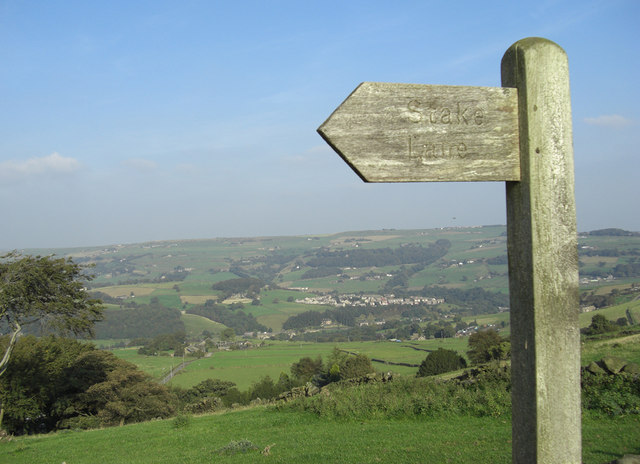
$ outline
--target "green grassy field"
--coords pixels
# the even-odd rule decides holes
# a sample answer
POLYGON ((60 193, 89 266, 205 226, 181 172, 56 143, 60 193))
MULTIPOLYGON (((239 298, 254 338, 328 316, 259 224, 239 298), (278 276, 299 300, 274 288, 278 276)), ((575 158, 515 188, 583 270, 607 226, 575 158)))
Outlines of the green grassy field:
POLYGON ((579 319, 580 328, 589 326, 594 315, 601 314, 611 321, 615 321, 619 318, 626 317, 626 310, 629 309, 633 316, 638 321, 640 321, 640 299, 638 300, 632 301, 625 303, 608 307, 594 311, 580 314, 579 319))
MULTIPOLYGON (((175 377, 171 381, 171 385, 189 388, 208 378, 215 378, 234 382, 240 390, 245 390, 261 378, 267 376, 277 380, 282 372, 289 374, 291 365, 303 357, 310 357, 314 359, 320 355, 325 361, 335 346, 346 351, 365 354, 371 358, 398 363, 420 364, 431 350, 442 348, 454 350, 464 355, 467 348, 467 338, 453 338, 399 343, 386 341, 378 342, 356 342, 335 344, 300 342, 302 343, 268 341, 264 347, 234 351, 217 351, 209 358, 194 359, 187 358, 191 363, 175 377)), ((167 374, 172 366, 177 366, 182 360, 168 357, 139 355, 135 348, 112 350, 119 357, 135 364, 155 378, 160 378, 167 374)), ((415 375, 418 368, 374 362, 373 367, 380 372, 391 372, 404 375, 415 375)))
MULTIPOLYGON (((186 358, 192 361, 181 373, 172 379, 172 385, 188 388, 208 378, 215 378, 234 382, 240 390, 245 390, 262 377, 269 376, 276 381, 282 372, 289 374, 291 365, 303 357, 315 358, 320 355, 324 361, 335 347, 354 353, 362 353, 371 358, 396 363, 420 364, 431 351, 441 348, 453 350, 465 357, 468 349, 468 337, 397 342, 385 341, 375 341, 340 343, 284 342, 266 341, 265 346, 246 350, 230 351, 217 351, 209 358, 196 359, 186 358)), ((640 364, 640 336, 636 335, 630 337, 600 341, 590 341, 582 344, 582 366, 609 354, 621 357, 640 364)), ((179 364, 182 360, 168 357, 137 355, 137 349, 114 349, 114 354, 137 365, 155 378, 160 378, 167 374, 171 367, 179 364)), ((415 375, 418 368, 373 362, 374 368, 380 372, 391 372, 404 375, 415 375)), ((495 315, 476 318, 479 324, 494 323, 508 318, 508 312, 495 315)), ((508 329, 500 332, 508 337, 508 329)))
POLYGON ((182 314, 181 319, 185 326, 185 329, 188 339, 192 339, 200 337, 203 331, 207 330, 216 336, 227 327, 222 324, 201 316, 189 314, 182 314))
POLYGON ((271 328, 275 331, 280 331, 284 322, 290 317, 294 315, 314 309, 316 310, 323 311, 329 307, 321 306, 312 307, 309 305, 294 302, 298 299, 315 296, 311 293, 288 290, 276 289, 261 292, 260 305, 256 306, 250 305, 245 305, 244 312, 252 314, 255 316, 259 323, 271 328), (286 300, 294 299, 290 302, 286 300))
MULTIPOLYGON (((168 241, 86 248, 46 250, 28 250, 35 253, 65 255, 95 263, 96 284, 102 285, 97 289, 125 302, 149 303, 153 297, 168 307, 183 309, 220 297, 222 293, 211 288, 214 283, 239 277, 231 269, 240 268, 239 274, 255 276, 268 275, 267 279, 283 287, 306 288, 310 291, 337 291, 341 293, 380 292, 393 274, 401 270, 399 265, 376 267, 346 268, 342 271, 354 279, 331 276, 303 280, 302 275, 312 268, 304 264, 320 250, 349 250, 357 244, 360 249, 396 248, 409 244, 428 246, 440 239, 450 240, 451 246, 446 255, 410 277, 407 288, 416 290, 433 284, 466 289, 477 286, 489 291, 508 292, 507 264, 490 265, 484 259, 506 256, 505 226, 493 226, 415 230, 391 230, 353 231, 327 235, 279 237, 231 238, 168 241), (262 274, 264 263, 275 256, 284 256, 275 274, 262 274), (163 282, 162 275, 185 271, 184 280, 163 282), (357 278, 371 271, 384 276, 378 280, 361 280, 357 278)), ((611 270, 618 264, 627 264, 640 245, 640 237, 580 235, 579 240, 581 251, 581 273, 597 270, 611 270), (595 250, 619 251, 621 256, 586 256, 595 250)), ((323 311, 324 307, 286 302, 288 297, 299 298, 306 296, 305 292, 273 289, 261 291, 261 306, 245 305, 245 311, 253 314, 259 322, 278 332, 288 317, 309 310, 323 311)), ((600 281, 583 285, 582 289, 592 289, 599 293, 603 289, 639 280, 631 278, 610 282, 600 281)))
POLYGON ((127 348, 123 349, 116 349, 112 351, 117 357, 137 365, 140 369, 158 380, 164 377, 170 373, 173 367, 177 367, 182 362, 182 358, 175 358, 167 356, 145 356, 137 354, 137 348, 127 348))
POLYGON ((640 334, 636 334, 607 340, 598 341, 594 341, 584 344, 582 350, 582 365, 586 365, 592 361, 597 361, 601 359, 605 356, 614 356, 622 358, 635 363, 640 364, 640 334))
MULTIPOLYGON (((334 421, 299 412, 274 410, 259 407, 245 410, 195 417, 184 428, 174 428, 174 419, 97 430, 59 433, 42 436, 27 436, 0 442, 0 462, 16 464, 48 464, 52 463, 85 464, 209 463, 216 462, 233 463, 262 462, 308 464, 315 463, 493 463, 511 463, 511 422, 504 418, 453 417, 417 420, 334 421), (258 448, 244 453, 222 452, 230 443, 247 440, 258 448), (271 446, 267 456, 261 453, 267 446, 271 446)), ((640 454, 640 416, 608 418, 585 416, 583 420, 583 463, 602 464, 630 452, 640 454)))

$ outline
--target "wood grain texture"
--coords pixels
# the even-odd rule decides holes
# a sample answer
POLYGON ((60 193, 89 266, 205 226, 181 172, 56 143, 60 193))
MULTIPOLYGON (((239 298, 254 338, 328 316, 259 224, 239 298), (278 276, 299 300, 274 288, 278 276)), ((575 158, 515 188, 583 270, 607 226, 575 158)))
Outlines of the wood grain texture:
POLYGON ((483 181, 511 181, 520 179, 517 104, 517 91, 513 88, 446 86, 363 82, 351 94, 317 130, 320 134, 363 180, 371 182, 483 181))
POLYGON ((574 175, 571 112, 567 55, 559 46, 545 39, 531 38, 516 42, 505 54, 502 61, 502 85, 518 87, 519 96, 521 171, 521 182, 507 182, 507 222, 511 311, 513 463, 581 463, 581 449, 580 358, 577 233, 574 191, 574 175))

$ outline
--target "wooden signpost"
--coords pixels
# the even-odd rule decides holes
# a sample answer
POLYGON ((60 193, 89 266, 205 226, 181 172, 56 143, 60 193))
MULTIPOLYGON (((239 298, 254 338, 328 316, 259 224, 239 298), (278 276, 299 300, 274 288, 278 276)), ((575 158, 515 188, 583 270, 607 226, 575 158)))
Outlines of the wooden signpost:
POLYGON ((502 60, 502 87, 494 88, 375 83, 362 83, 318 129, 319 133, 365 182, 506 181, 512 362, 512 457, 514 463, 581 463, 580 352, 578 322, 578 265, 575 208, 571 114, 567 56, 559 46, 545 39, 529 38, 517 42, 508 49, 502 60))
POLYGON ((364 82, 358 87, 317 131, 366 182, 488 181, 520 180, 518 134, 517 92, 511 88, 464 87, 364 82))

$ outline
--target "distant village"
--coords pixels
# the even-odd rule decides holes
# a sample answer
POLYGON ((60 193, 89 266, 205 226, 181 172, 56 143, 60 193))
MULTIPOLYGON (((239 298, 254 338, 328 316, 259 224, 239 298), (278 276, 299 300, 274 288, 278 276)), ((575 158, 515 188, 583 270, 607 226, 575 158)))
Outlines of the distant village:
POLYGON ((400 305, 421 305, 419 304, 434 305, 444 303, 444 299, 440 299, 431 297, 422 297, 418 296, 414 297, 396 298, 393 294, 389 295, 378 295, 372 294, 368 295, 348 294, 343 295, 321 295, 299 299, 295 299, 296 303, 315 305, 328 305, 337 307, 354 306, 377 306, 400 305))

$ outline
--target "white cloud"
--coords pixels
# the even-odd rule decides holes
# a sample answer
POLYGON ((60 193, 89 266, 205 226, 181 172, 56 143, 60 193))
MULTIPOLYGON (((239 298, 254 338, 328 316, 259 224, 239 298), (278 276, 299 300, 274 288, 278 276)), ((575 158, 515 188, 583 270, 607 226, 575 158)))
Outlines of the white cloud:
POLYGON ((55 174, 66 174, 75 172, 80 169, 80 164, 78 160, 70 157, 64 157, 55 152, 50 155, 36 158, 32 158, 25 161, 19 161, 11 160, 0 163, 0 174, 4 177, 22 177, 38 175, 55 174))
POLYGON ((137 171, 142 172, 149 172, 153 171, 157 168, 157 164, 153 161, 145 159, 139 158, 134 158, 123 161, 123 163, 125 166, 137 171))
POLYGON ((584 118, 584 120, 587 124, 591 125, 607 127, 619 128, 631 125, 633 121, 620 115, 614 115, 602 115, 597 117, 591 118, 584 118))

